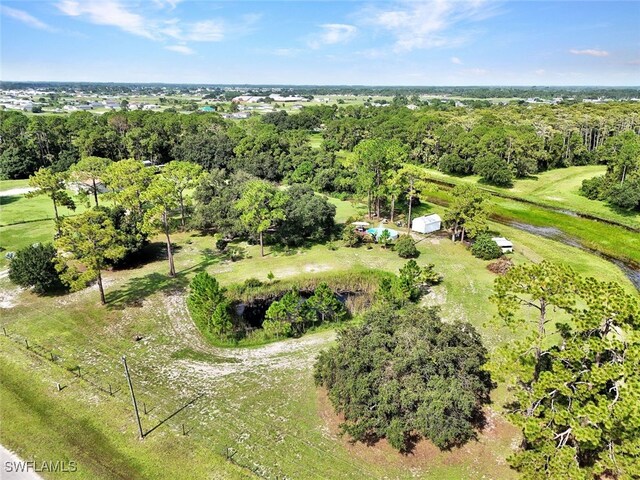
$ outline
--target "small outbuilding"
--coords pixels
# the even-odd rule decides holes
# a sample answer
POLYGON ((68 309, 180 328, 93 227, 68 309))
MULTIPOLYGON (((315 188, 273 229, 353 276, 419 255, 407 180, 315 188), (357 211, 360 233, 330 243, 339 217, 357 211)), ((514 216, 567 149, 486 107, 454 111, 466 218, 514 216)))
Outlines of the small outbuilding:
POLYGON ((513 243, 505 238, 503 237, 493 237, 492 240, 501 248, 503 253, 508 253, 513 252, 513 243))
POLYGON ((440 216, 436 214, 429 215, 420 217, 413 219, 411 226, 411 230, 417 232, 425 234, 437 231, 441 229, 442 224, 442 220, 440 216))

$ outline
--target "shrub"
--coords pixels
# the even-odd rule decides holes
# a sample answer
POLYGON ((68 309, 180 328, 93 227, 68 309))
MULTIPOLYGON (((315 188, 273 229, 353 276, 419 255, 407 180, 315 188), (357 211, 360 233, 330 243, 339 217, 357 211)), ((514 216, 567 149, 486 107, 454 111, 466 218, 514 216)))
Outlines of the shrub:
POLYGON ((220 286, 216 279, 205 272, 200 272, 195 276, 190 285, 190 293, 187 299, 187 305, 194 321, 199 328, 205 332, 214 334, 223 337, 231 333, 233 325, 231 314, 230 315, 231 306, 230 302, 225 298, 225 289, 220 286))
POLYGON ((399 276, 392 278, 383 278, 380 282, 378 292, 378 300, 385 304, 394 305, 398 307, 402 306, 410 302, 415 302, 420 299, 422 295, 428 291, 429 287, 442 281, 443 276, 435 271, 435 265, 429 264, 424 267, 420 267, 415 260, 411 259, 399 270, 399 276))
POLYGON ((402 235, 397 241, 395 245, 395 250, 401 258, 415 258, 419 256, 419 252, 415 246, 415 242, 413 240, 410 235, 402 235))
POLYGON ((359 245, 362 241, 361 237, 354 229, 351 225, 348 224, 344 227, 342 235, 342 239, 347 247, 355 247, 359 245))
POLYGON ((602 192, 605 187, 605 176, 597 176, 590 179, 583 180, 580 190, 583 195, 588 198, 592 200, 602 199, 602 192))
POLYGON ((503 253, 501 248, 493 241, 489 235, 484 234, 477 237, 471 249, 472 253, 475 257, 480 258, 484 260, 492 260, 501 257, 503 253))
POLYGON ((615 185, 611 190, 607 198, 610 203, 616 206, 627 210, 640 209, 640 175, 629 179, 622 184, 615 185))
POLYGON ((444 323, 437 317, 437 310, 415 308, 399 310, 389 307, 372 311, 365 315, 362 324, 338 332, 337 344, 321 353, 316 364, 314 375, 316 384, 326 387, 336 412, 345 416, 340 429, 358 441, 368 441, 386 437, 393 447, 401 451, 410 450, 415 436, 429 439, 441 449, 463 444, 475 436, 476 428, 482 424, 482 405, 488 402, 491 385, 490 375, 484 370, 487 353, 475 328, 467 323, 444 323))
POLYGON ((254 278, 249 278, 244 281, 244 287, 249 288, 257 288, 263 285, 263 282, 258 279, 254 278))
POLYGON ((220 238, 222 239, 218 239, 215 244, 217 250, 221 252, 224 252, 227 247, 228 243, 228 241, 224 239, 220 238))
POLYGON ((505 161, 494 155, 486 155, 476 160, 474 167, 474 172, 482 177, 482 179, 489 183, 499 186, 511 186, 513 179, 513 173, 512 171, 505 161))
POLYGON ((52 244, 45 244, 35 243, 16 252, 11 259, 9 269, 9 277, 12 282, 23 287, 33 287, 34 291, 40 294, 62 289, 63 285, 58 272, 55 267, 55 263, 56 251, 52 244))

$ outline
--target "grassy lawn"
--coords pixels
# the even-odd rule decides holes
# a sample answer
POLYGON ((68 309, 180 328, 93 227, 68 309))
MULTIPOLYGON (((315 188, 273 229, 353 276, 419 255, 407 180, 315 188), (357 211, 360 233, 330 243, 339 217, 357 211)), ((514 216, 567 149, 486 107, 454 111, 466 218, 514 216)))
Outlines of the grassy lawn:
POLYGON ((0 192, 17 188, 24 188, 28 187, 28 179, 19 179, 17 180, 0 180, 0 192))
MULTIPOLYGON (((615 258, 631 261, 640 264, 640 235, 622 227, 566 214, 530 204, 494 196, 491 199, 491 213, 502 221, 527 223, 539 227, 557 229, 558 234, 578 242, 587 247, 615 258)), ((450 191, 446 189, 431 190, 426 195, 426 199, 432 201, 449 202, 451 198, 450 191)))
MULTIPOLYGON (((640 212, 626 212, 614 209, 601 201, 591 200, 581 195, 579 191, 583 180, 602 175, 606 172, 606 166, 596 165, 589 165, 550 170, 528 178, 516 180, 512 188, 503 188, 487 185, 481 185, 482 187, 500 194, 521 198, 554 208, 565 209, 610 220, 636 228, 640 228, 640 212)), ((436 170, 430 169, 428 171, 430 176, 454 183, 464 182, 479 183, 479 177, 474 175, 463 177, 452 176, 436 170)))
MULTIPOLYGON (((51 242, 55 226, 53 205, 51 199, 46 196, 27 198, 23 195, 13 195, 11 196, 0 196, 0 247, 7 251, 14 251, 37 242, 51 242)), ((60 216, 69 216, 78 214, 86 210, 85 204, 76 201, 77 209, 73 211, 65 207, 58 207, 60 216)), ((2 181, 0 191, 23 186, 19 184, 15 186, 11 185, 7 187, 5 182, 24 182, 21 180, 16 181, 2 181)), ((8 263, 3 252, 0 256, 0 269, 8 263)))
MULTIPOLYGON (((3 322, 11 338, 0 337, 0 355, 3 365, 2 400, 3 418, 15 418, 10 427, 3 428, 1 442, 25 458, 73 460, 79 462, 83 478, 201 478, 214 474, 221 478, 240 478, 247 470, 227 462, 221 452, 230 447, 236 453, 233 459, 269 478, 285 475, 294 478, 432 478, 436 479, 514 478, 504 461, 518 434, 498 413, 507 392, 498 388, 490 411, 492 426, 474 442, 450 452, 439 452, 424 441, 409 458, 392 451, 384 441, 371 447, 350 444, 337 434, 336 422, 323 394, 313 385, 312 368, 316 354, 333 340, 333 332, 327 331, 252 349, 218 349, 205 343, 185 313, 184 288, 195 273, 205 268, 226 286, 253 277, 264 280, 271 270, 278 280, 358 269, 373 268, 396 272, 404 262, 395 253, 378 247, 330 250, 322 244, 288 254, 271 251, 262 259, 256 246, 245 245, 247 258, 233 263, 213 253, 213 238, 190 233, 175 234, 177 279, 168 279, 160 243, 156 260, 137 268, 106 273, 105 279, 109 307, 100 307, 95 287, 62 297, 38 297, 27 291, 17 291, 3 278, 0 285, 13 299, 15 306, 3 311, 3 322), (163 423, 142 442, 138 441, 119 356, 126 353, 140 403, 152 410, 141 418, 147 431, 195 398, 199 400, 163 423), (34 349, 52 350, 59 358, 53 363, 35 356, 18 343, 26 336, 34 349), (68 371, 79 365, 86 379, 105 389, 110 382, 117 391, 113 398, 68 371), (60 382, 67 387, 58 393, 53 382, 60 382)), ((443 319, 469 321, 480 330, 490 350, 513 337, 510 332, 483 325, 496 312, 486 300, 495 277, 461 245, 435 235, 418 242, 420 264, 433 263, 446 279, 423 299, 425 304, 441 306, 443 319)), ((618 281, 633 289, 615 266, 579 250, 506 227, 492 226, 515 241, 516 251, 512 257, 516 263, 545 258, 569 263, 582 273, 618 281)))
MULTIPOLYGON (((323 392, 314 387, 312 371, 316 355, 335 339, 333 329, 255 348, 215 348, 203 340, 187 314, 184 291, 196 272, 206 270, 227 286, 252 278, 266 280, 270 271, 279 280, 293 280, 356 270, 376 269, 395 272, 405 263, 394 252, 377 247, 355 249, 315 245, 292 251, 267 248, 268 256, 260 257, 259 246, 236 243, 246 251, 245 259, 232 263, 216 252, 213 237, 187 232, 175 234, 177 278, 168 278, 161 237, 148 247, 150 261, 135 268, 104 273, 108 307, 99 306, 96 287, 63 296, 39 296, 12 286, 6 277, 1 279, 2 321, 10 337, 0 336, 0 410, 3 420, 0 442, 26 459, 78 461, 78 478, 250 478, 252 470, 265 478, 424 478, 437 479, 516 478, 504 461, 518 440, 518 433, 499 413, 508 393, 501 385, 493 394, 494 403, 487 411, 491 422, 476 441, 448 452, 442 452, 422 441, 411 456, 403 456, 392 450, 384 441, 373 446, 353 445, 338 435, 337 421, 323 392), (142 412, 143 429, 150 432, 144 441, 138 440, 127 387, 122 371, 121 356, 126 354, 142 412), (54 362, 38 356, 34 352, 56 355, 54 362), (224 452, 233 453, 233 462, 226 460, 224 452), (66 387, 58 393, 55 382, 66 387), (105 392, 110 384, 115 395, 105 392), (32 350, 25 349, 25 337, 32 350)), ((443 319, 468 321, 477 327, 490 351, 514 338, 512 332, 485 324, 496 312, 488 300, 495 276, 486 269, 487 262, 475 258, 462 245, 453 243, 445 236, 428 236, 418 242, 419 264, 434 263, 445 280, 422 299, 425 305, 440 307, 443 319)), ((491 228, 515 242, 514 263, 546 259, 570 264, 579 273, 619 282, 631 292, 635 289, 615 265, 578 249, 492 222, 491 228)), ((37 219, 47 214, 45 197, 32 199, 19 198, 3 207, 3 223, 8 218, 39 221, 2 227, 3 246, 10 250, 24 244, 52 239, 53 221, 37 219)), ((339 222, 364 212, 362 206, 332 198, 339 222)), ((427 210, 442 213, 444 208, 430 205, 427 210)), ((46 478, 62 478, 65 474, 49 474, 46 478)))

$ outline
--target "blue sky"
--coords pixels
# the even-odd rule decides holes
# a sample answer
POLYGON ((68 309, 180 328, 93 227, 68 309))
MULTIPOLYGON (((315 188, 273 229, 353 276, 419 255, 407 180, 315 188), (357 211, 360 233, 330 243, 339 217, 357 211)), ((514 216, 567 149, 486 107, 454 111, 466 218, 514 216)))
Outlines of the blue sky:
POLYGON ((640 1, 538 1, 440 0, 384 2, 283 1, 279 2, 159 0, 134 1, 118 0, 89 0, 17 1, 3 0, 0 6, 0 78, 4 80, 148 82, 286 84, 443 85, 640 85, 640 1))

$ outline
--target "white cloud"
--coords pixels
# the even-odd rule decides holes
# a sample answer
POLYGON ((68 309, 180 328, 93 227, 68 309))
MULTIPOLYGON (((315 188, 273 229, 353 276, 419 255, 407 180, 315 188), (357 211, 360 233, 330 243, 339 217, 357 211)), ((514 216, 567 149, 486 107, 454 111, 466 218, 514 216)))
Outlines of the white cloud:
POLYGON ((206 20, 186 25, 183 33, 182 31, 175 35, 175 38, 186 41, 203 42, 214 42, 221 41, 225 35, 225 29, 223 23, 218 20, 206 20))
POLYGON ((189 47, 185 45, 171 45, 163 47, 167 50, 168 50, 186 55, 193 55, 195 52, 189 47))
POLYGON ((129 33, 152 39, 158 39, 157 34, 153 30, 152 24, 139 14, 128 11, 125 7, 115 0, 83 0, 82 2, 74 0, 63 0, 55 5, 64 14, 74 17, 83 17, 95 24, 113 26, 117 27, 129 33))
POLYGON ((538 75, 544 75, 546 73, 545 69, 537 69, 536 71, 535 69, 535 74, 538 75))
POLYGON ((571 48, 570 53, 576 55, 583 55, 599 57, 604 57, 609 56, 609 52, 604 50, 592 49, 585 49, 581 50, 577 49, 572 49, 571 48))
POLYGON ((4 16, 12 18, 21 22, 31 27, 43 30, 51 31, 55 31, 55 29, 47 24, 38 19, 25 11, 16 9, 2 5, 0 8, 0 13, 4 16))
POLYGON ((461 59, 457 57, 453 56, 450 60, 452 64, 462 65, 463 63, 461 59))
POLYGON ((316 49, 324 45, 331 45, 349 42, 357 33, 357 29, 355 26, 347 24, 339 24, 336 23, 332 24, 324 24, 319 27, 323 30, 309 41, 309 47, 316 49))
POLYGON ((483 20, 497 14, 497 3, 486 0, 460 1, 452 0, 429 0, 421 2, 402 2, 392 9, 369 8, 362 12, 362 23, 370 24, 388 32, 395 38, 393 49, 397 52, 403 52, 420 49, 461 45, 467 41, 469 34, 469 29, 465 32, 453 32, 453 28, 461 24, 483 20))
POLYGON ((245 14, 236 22, 228 22, 222 19, 204 19, 194 22, 185 22, 178 18, 167 17, 167 9, 172 11, 181 0, 154 0, 153 5, 159 8, 149 10, 141 8, 135 10, 128 8, 128 4, 118 0, 61 0, 55 5, 64 14, 84 20, 94 24, 112 26, 131 34, 141 36, 152 40, 169 42, 177 41, 181 44, 189 42, 216 42, 221 41, 229 35, 241 35, 249 33, 251 29, 262 17, 258 14, 245 14))
POLYGON ((175 9, 178 3, 179 3, 183 0, 153 0, 154 4, 155 4, 160 8, 168 8, 171 10, 175 9))

